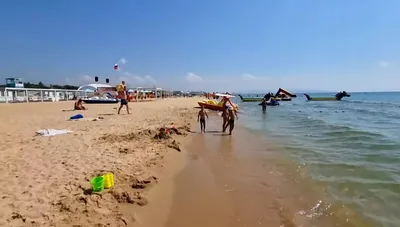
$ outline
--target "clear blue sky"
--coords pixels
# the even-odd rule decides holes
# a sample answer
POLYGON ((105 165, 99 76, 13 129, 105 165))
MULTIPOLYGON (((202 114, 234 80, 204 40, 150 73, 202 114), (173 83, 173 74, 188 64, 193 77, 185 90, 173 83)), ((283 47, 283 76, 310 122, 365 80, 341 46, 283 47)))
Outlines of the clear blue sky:
POLYGON ((92 0, 5 0, 0 2, 0 77, 22 77, 26 81, 50 83, 65 83, 80 84, 89 82, 97 75, 102 81, 108 76, 114 85, 118 79, 126 79, 131 86, 155 84, 162 87, 237 91, 275 89, 279 87, 290 89, 311 89, 335 91, 345 89, 352 91, 381 90, 400 90, 400 0, 375 1, 363 0, 344 1, 300 0, 249 0, 245 1, 231 0, 141 0, 96 1, 92 0), (113 70, 115 62, 122 66, 118 73, 113 70))

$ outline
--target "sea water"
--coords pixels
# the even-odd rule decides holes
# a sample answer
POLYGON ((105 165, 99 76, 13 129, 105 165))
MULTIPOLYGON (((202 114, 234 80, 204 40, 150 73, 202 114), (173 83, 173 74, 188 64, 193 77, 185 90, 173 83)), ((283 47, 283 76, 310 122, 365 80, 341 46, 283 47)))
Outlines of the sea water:
MULTIPOLYGON (((280 106, 269 106, 264 114, 257 103, 242 103, 238 100, 241 112, 239 121, 241 125, 251 130, 264 134, 273 141, 281 145, 286 158, 294 160, 296 165, 304 166, 306 174, 310 176, 315 183, 324 187, 331 200, 351 208, 358 215, 373 226, 400 227, 400 93, 387 92, 385 93, 352 93, 350 97, 346 97, 341 101, 306 101, 305 97, 300 94, 291 102, 281 102, 280 106)), ((309 94, 313 97, 335 96, 331 94, 309 94)))

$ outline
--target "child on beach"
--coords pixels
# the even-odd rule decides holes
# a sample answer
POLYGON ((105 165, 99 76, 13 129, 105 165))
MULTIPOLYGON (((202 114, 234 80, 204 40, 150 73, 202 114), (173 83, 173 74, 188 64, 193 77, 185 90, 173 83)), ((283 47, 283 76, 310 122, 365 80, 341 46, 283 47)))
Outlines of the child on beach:
POLYGON ((201 106, 201 110, 199 111, 198 116, 197 122, 200 122, 201 132, 202 133, 204 132, 205 134, 205 126, 206 128, 205 117, 209 118, 208 117, 208 115, 205 111, 203 106, 201 106))
POLYGON ((232 135, 232 132, 234 128, 235 116, 238 121, 238 117, 236 112, 233 108, 229 108, 228 114, 229 116, 228 124, 225 126, 224 130, 224 132, 229 124, 229 135, 232 135))

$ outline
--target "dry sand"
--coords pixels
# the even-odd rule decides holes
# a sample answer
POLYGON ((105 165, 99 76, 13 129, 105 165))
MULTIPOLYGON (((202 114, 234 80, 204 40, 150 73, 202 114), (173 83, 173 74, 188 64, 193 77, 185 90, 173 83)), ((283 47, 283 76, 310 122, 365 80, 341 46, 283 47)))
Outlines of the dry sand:
POLYGON ((124 108, 118 116, 115 108, 119 105, 87 105, 88 111, 61 111, 73 107, 73 102, 14 104, 0 104, 1 137, 0 192, 2 198, 0 202, 0 226, 131 226, 140 218, 133 211, 135 206, 143 206, 147 204, 146 194, 148 187, 157 182, 157 175, 164 162, 165 153, 175 154, 179 146, 187 137, 187 132, 196 115, 196 99, 167 99, 154 102, 130 103, 131 114, 127 115, 124 108), (100 193, 91 193, 89 180, 94 177, 111 171, 115 176, 115 186, 100 193), (175 126, 183 135, 173 134, 171 139, 154 139, 160 128, 166 126, 175 126), (35 136, 35 131, 41 129, 67 129, 73 132, 69 134, 50 137, 35 136), (81 112, 87 119, 103 117, 95 121, 68 121, 68 117, 81 112))

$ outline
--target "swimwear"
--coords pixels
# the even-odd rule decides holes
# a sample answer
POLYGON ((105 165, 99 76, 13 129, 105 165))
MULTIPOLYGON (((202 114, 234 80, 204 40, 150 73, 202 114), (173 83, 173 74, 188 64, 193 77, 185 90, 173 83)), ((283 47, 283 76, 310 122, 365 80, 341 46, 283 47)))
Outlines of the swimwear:
POLYGON ((233 127, 234 125, 235 120, 234 119, 230 119, 229 122, 230 126, 233 127))
POLYGON ((127 105, 128 103, 126 99, 121 99, 121 105, 127 105))
POLYGON ((203 118, 204 119, 200 119, 200 123, 205 124, 205 119, 203 118))

